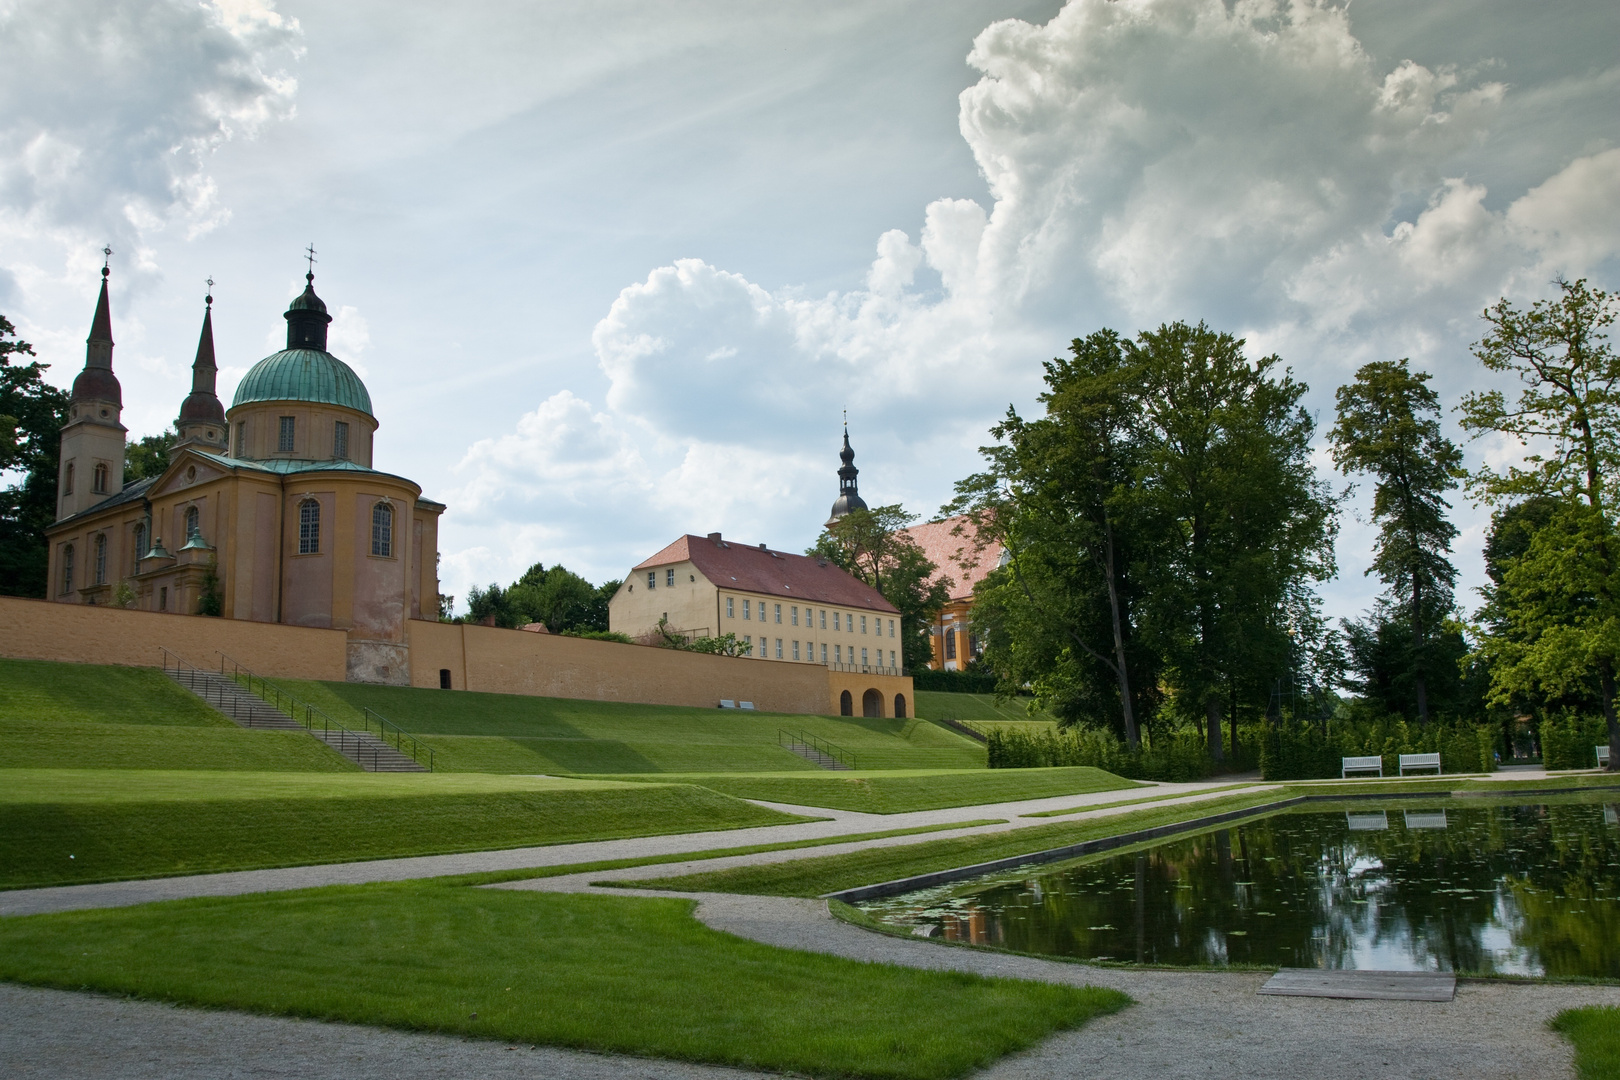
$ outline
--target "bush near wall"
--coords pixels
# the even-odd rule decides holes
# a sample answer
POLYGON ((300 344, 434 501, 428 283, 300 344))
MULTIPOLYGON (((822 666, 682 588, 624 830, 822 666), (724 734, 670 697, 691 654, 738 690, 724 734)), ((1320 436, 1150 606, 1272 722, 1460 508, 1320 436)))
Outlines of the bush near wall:
POLYGON ((1607 722, 1601 717, 1580 717, 1567 713, 1561 716, 1546 718, 1539 727, 1544 767, 1549 770, 1584 769, 1598 767, 1594 747, 1608 744, 1607 722))
POLYGON ((1130 779, 1184 782, 1201 779, 1212 773, 1213 764, 1201 742, 1194 736, 1163 736, 1133 752, 1110 732, 1095 730, 1053 732, 1049 730, 1027 732, 993 727, 988 734, 987 751, 989 768, 1032 768, 1091 765, 1130 779))
POLYGON ((915 690, 965 693, 994 694, 997 687, 997 677, 993 674, 974 671, 956 671, 919 669, 910 672, 915 690))
POLYGON ((1433 722, 1423 729, 1397 716, 1388 716, 1368 721, 1330 721, 1327 732, 1310 723, 1285 722, 1267 727, 1261 733, 1260 769, 1265 780, 1287 780, 1339 778, 1343 757, 1380 755, 1386 777, 1399 775, 1399 754, 1440 752, 1444 773, 1472 773, 1495 771, 1496 731, 1491 727, 1433 722))

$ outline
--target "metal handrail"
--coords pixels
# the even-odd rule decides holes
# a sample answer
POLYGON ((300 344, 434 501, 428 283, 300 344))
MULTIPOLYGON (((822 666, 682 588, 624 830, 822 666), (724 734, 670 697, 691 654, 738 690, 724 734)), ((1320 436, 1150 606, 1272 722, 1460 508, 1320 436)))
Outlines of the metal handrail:
POLYGON ((804 749, 812 750, 853 770, 857 768, 855 755, 831 743, 803 732, 795 732, 779 728, 779 746, 783 746, 791 750, 804 749))
MULTIPOLYGON (((232 679, 312 732, 320 730, 326 742, 335 734, 337 738, 357 751, 370 750, 373 771, 378 771, 378 747, 367 747, 359 734, 338 722, 319 707, 285 691, 221 651, 215 650, 221 658, 221 676, 232 679), (227 662, 232 671, 226 672, 227 662)), ((370 736, 370 723, 378 722, 378 735, 384 744, 392 741, 394 748, 434 772, 434 751, 394 724, 367 707, 363 707, 362 717, 365 722, 365 735, 370 736), (424 762, 421 755, 425 752, 428 759, 424 762)))
POLYGON ((988 743, 988 737, 986 733, 980 731, 961 721, 950 718, 937 718, 935 722, 942 724, 981 743, 988 743))

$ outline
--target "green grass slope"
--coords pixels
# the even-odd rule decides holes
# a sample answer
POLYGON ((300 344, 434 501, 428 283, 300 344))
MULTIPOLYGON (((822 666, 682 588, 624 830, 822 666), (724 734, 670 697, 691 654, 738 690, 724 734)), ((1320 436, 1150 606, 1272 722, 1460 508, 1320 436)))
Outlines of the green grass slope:
POLYGON ((328 711, 339 722, 356 722, 363 708, 370 707, 435 748, 437 768, 453 771, 593 774, 821 771, 778 745, 781 730, 807 733, 852 753, 862 769, 983 769, 986 757, 982 745, 944 727, 919 719, 875 719, 763 713, 339 683, 287 681, 280 686, 328 711))
POLYGON ((638 780, 678 780, 698 784, 735 797, 805 806, 887 814, 1133 788, 1143 786, 1099 769, 1086 767, 957 771, 897 770, 882 772, 826 772, 756 775, 721 774, 717 775, 675 774, 620 777, 638 780))
POLYGON ((937 1080, 959 1076, 1129 1003, 1118 991, 863 963, 822 954, 774 948, 709 929, 691 917, 691 902, 505 891, 421 882, 188 901, 0 920, 0 977, 40 985, 100 991, 204 1006, 681 1060, 816 1076, 937 1080), (949 1022, 934 1020, 948 1001, 949 1022))
POLYGON ((919 716, 931 719, 951 719, 963 722, 993 721, 1054 723, 1054 718, 1044 712, 1030 713, 1027 708, 1029 698, 998 701, 995 695, 932 691, 917 691, 915 712, 919 716))
POLYGON ((239 727, 154 669, 0 659, 0 768, 274 770, 310 772, 355 772, 358 768, 309 735, 295 732, 255 731, 239 727))
POLYGON ((800 820, 698 786, 439 774, 324 774, 103 770, 8 770, 0 787, 0 889, 433 854, 780 824, 800 820))

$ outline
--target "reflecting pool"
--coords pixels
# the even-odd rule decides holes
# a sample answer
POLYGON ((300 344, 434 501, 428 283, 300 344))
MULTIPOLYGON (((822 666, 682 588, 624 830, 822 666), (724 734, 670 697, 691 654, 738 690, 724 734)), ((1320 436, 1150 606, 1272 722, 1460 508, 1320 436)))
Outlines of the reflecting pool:
POLYGON ((1015 870, 859 905, 867 913, 925 936, 1077 958, 1171 965, 1255 964, 1280 966, 1620 977, 1620 812, 1615 805, 1573 798, 1531 804, 1476 800, 1287 812, 1121 854, 1015 870))

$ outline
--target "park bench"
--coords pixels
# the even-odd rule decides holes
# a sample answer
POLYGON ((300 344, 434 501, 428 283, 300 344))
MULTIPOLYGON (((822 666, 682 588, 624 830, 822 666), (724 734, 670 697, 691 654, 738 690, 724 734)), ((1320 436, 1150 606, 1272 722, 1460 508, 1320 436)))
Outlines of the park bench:
POLYGON ((736 702, 732 699, 721 699, 719 705, 720 709, 732 709, 736 708, 736 702))
POLYGON ((1596 759, 1599 768, 1607 768, 1610 760, 1610 748, 1606 745, 1596 745, 1595 750, 1596 759))
POLYGON ((1432 768, 1437 775, 1442 774, 1441 758, 1438 752, 1433 753, 1403 754, 1399 755, 1399 769, 1401 777, 1405 775, 1408 769, 1425 769, 1432 768))
POLYGON ((1341 778, 1346 778, 1351 771, 1362 772, 1375 771, 1378 777, 1382 778, 1382 758, 1378 754, 1369 756, 1343 757, 1341 767, 1341 778))

